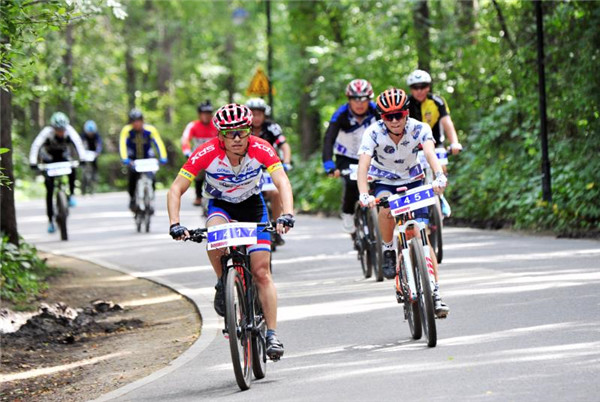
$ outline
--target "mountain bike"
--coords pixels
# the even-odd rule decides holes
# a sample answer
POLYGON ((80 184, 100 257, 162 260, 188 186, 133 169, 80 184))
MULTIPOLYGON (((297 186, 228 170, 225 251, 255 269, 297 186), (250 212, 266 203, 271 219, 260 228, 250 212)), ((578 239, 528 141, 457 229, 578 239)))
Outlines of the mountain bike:
POLYGON ((257 380, 265 377, 267 368, 266 339, 266 323, 251 270, 250 257, 247 252, 247 245, 256 244, 258 230, 274 231, 270 223, 247 223, 233 222, 206 228, 191 230, 188 240, 200 243, 206 239, 208 244, 208 250, 217 249, 226 249, 226 253, 221 257, 222 275, 222 281, 224 285, 225 303, 225 327, 223 331, 228 337, 234 372, 238 386, 243 390, 249 389, 251 385, 251 373, 257 380))
POLYGON ((433 262, 430 256, 430 247, 427 242, 427 225, 422 222, 414 220, 411 211, 428 206, 434 205, 436 198, 432 185, 425 185, 409 190, 405 187, 400 187, 397 194, 377 200, 377 204, 384 207, 389 207, 391 214, 396 218, 398 233, 398 259, 396 279, 396 295, 398 303, 404 303, 404 317, 408 322, 412 338, 416 340, 420 339, 424 331, 428 347, 435 347, 437 343, 437 330, 435 320, 434 302, 433 291, 435 287, 435 282, 433 262), (406 233, 408 228, 418 228, 420 236, 415 236, 407 242, 406 233))
POLYGON ((95 151, 87 150, 82 159, 84 163, 82 169, 81 190, 82 194, 94 194, 95 186, 97 182, 97 174, 94 169, 94 162, 97 158, 97 154, 95 151))
MULTIPOLYGON (((428 207, 429 211, 429 219, 430 241, 438 262, 441 263, 443 258, 443 223, 444 217, 441 208, 441 198, 439 195, 435 197, 435 203, 428 207)), ((423 151, 419 151, 418 157, 425 174, 424 184, 431 184, 433 180, 433 172, 426 159, 423 151)), ((448 164, 448 154, 445 148, 435 148, 435 152, 441 165, 443 166, 448 164)))
POLYGON ((64 189, 69 186, 65 179, 72 173, 72 169, 79 165, 79 161, 67 161, 63 162, 59 162, 43 164, 38 164, 38 169, 43 172, 49 177, 55 178, 55 193, 56 195, 54 207, 54 218, 59 227, 61 238, 61 240, 68 241, 67 220, 69 213, 69 206, 67 194, 64 189))
POLYGON ((141 232, 143 224, 146 232, 150 232, 150 227, 151 217, 154 213, 154 191, 153 182, 155 173, 159 168, 158 160, 155 158, 148 158, 146 159, 137 159, 133 161, 132 167, 139 175, 136 185, 135 196, 135 213, 134 218, 136 225, 137 232, 141 232))
MULTIPOLYGON (((378 220, 377 209, 371 209, 363 206, 357 201, 355 206, 354 217, 354 222, 356 231, 353 237, 354 247, 357 251, 364 277, 369 279, 375 272, 375 277, 378 282, 383 281, 383 256, 381 235, 378 220)), ((352 180, 356 181, 357 177, 357 169, 358 165, 353 164, 347 169, 341 170, 341 175, 349 177, 352 180)))

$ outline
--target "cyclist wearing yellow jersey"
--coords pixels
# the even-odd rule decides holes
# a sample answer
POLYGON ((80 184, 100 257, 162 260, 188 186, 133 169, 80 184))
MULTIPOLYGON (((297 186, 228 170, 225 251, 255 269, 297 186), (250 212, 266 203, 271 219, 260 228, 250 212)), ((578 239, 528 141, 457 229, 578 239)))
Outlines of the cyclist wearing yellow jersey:
MULTIPOLYGON (((132 109, 129 113, 129 123, 121 129, 119 144, 119 151, 121 159, 124 164, 129 166, 135 159, 155 158, 158 152, 159 163, 163 164, 167 163, 167 152, 164 144, 157 129, 153 126, 149 124, 145 124, 143 115, 141 111, 137 109, 132 109)), ((132 211, 135 207, 135 189, 139 174, 134 169, 130 168, 128 178, 128 192, 130 196, 129 207, 132 211)), ((155 184, 155 178, 152 183, 155 184)))
MULTIPOLYGON (((450 116, 450 110, 445 99, 440 96, 431 93, 431 87, 432 79, 429 73, 423 70, 417 69, 410 74, 407 79, 407 84, 410 88, 409 106, 410 116, 419 121, 427 123, 431 127, 436 146, 443 146, 446 134, 450 143, 449 149, 452 154, 456 155, 462 150, 462 146, 459 141, 454 125, 450 116)), ((442 211, 445 216, 450 216, 450 207, 442 195, 442 211)), ((443 166, 444 173, 447 173, 446 166, 443 166)))

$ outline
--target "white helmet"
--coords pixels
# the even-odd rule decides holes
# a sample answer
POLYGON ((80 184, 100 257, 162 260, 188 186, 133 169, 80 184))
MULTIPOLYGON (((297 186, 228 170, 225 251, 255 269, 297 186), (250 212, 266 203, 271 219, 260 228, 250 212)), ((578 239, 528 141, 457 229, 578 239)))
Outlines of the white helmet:
POLYGON ((422 83, 431 84, 432 80, 432 79, 429 73, 423 70, 421 70, 417 69, 410 74, 409 75, 406 82, 408 86, 412 86, 413 85, 422 83))
POLYGON ((271 109, 269 105, 261 98, 251 98, 246 102, 246 106, 251 110, 259 110, 263 111, 268 117, 270 115, 271 109))

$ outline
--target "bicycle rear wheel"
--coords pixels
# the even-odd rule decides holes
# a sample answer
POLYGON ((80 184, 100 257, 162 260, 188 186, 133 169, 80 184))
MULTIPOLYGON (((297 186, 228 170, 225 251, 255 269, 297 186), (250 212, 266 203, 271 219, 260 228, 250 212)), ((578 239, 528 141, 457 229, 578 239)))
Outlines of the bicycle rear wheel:
POLYGON ((241 275, 234 269, 230 269, 227 274, 227 279, 225 285, 225 295, 226 313, 225 318, 229 339, 230 350, 231 354, 235 377, 238 385, 242 390, 250 389, 252 366, 251 334, 246 329, 248 307, 246 303, 244 287, 241 275))
POLYGON ((366 210, 369 233, 368 239, 369 241, 369 252, 370 260, 373 271, 375 274, 376 281, 380 282, 384 279, 382 266, 383 262, 382 240, 378 220, 377 210, 373 208, 366 210))
POLYGON ((423 330, 427 339, 427 345, 430 347, 435 347, 437 343, 437 331, 436 326, 432 291, 429 279, 428 268, 425 257, 423 246, 420 239, 415 237, 411 239, 410 246, 411 258, 414 266, 416 283, 419 296, 418 302, 422 321, 423 330))
POLYGON ((59 226, 61 236, 61 240, 65 241, 68 240, 67 224, 68 210, 68 199, 64 191, 60 190, 57 193, 57 223, 59 226))
POLYGON ((261 379, 265 377, 267 368, 266 349, 266 323, 263 316, 262 308, 256 289, 254 289, 254 323, 256 329, 252 335, 252 370, 256 379, 261 379))
POLYGON ((354 240, 364 277, 368 279, 372 276, 373 268, 371 260, 368 238, 369 229, 366 217, 359 203, 356 203, 354 215, 354 221, 356 230, 354 240))
POLYGON ((443 224, 443 216, 441 210, 440 200, 439 197, 436 197, 436 203, 429 207, 429 218, 430 222, 429 226, 430 232, 430 244, 433 249, 437 259, 437 263, 441 263, 443 256, 443 242, 442 238, 443 224))

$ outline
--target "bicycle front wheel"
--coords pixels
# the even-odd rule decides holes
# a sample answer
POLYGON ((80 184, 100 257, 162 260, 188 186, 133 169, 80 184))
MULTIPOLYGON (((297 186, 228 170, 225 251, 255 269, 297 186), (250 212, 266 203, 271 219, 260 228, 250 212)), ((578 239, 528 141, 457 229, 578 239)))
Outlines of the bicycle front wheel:
POLYGON ((252 369, 256 379, 261 379, 265 377, 267 368, 266 349, 266 323, 263 316, 262 308, 256 289, 254 289, 254 317, 255 330, 252 336, 252 369))
POLYGON ((152 210, 151 199, 150 191, 151 193, 151 188, 146 188, 144 194, 145 215, 144 216, 145 231, 148 233, 150 230, 151 214, 152 210))
POLYGON ((379 226, 377 209, 373 208, 366 211, 369 231, 369 251, 371 264, 373 271, 375 274, 376 281, 380 282, 384 279, 382 266, 383 262, 382 240, 379 226))
POLYGON ((243 281, 241 276, 235 269, 231 269, 227 274, 227 279, 225 285, 225 295, 226 313, 225 318, 229 339, 230 350, 234 372, 238 386, 244 391, 250 388, 251 380, 252 364, 251 335, 247 329, 247 321, 248 307, 246 301, 243 281))
POLYGON ((373 268, 371 260, 368 238, 369 229, 366 217, 359 203, 356 203, 354 215, 354 220, 356 231, 354 237, 354 244, 358 254, 358 257, 360 261, 363 274, 366 279, 370 278, 372 276, 373 268))
POLYGON ((68 199, 64 191, 58 191, 57 196, 57 223, 59 226, 61 236, 61 240, 68 241, 67 223, 68 211, 68 199))
POLYGON ((429 207, 429 216, 430 222, 429 226, 430 232, 430 244, 433 249, 437 259, 437 263, 441 263, 443 256, 443 242, 442 238, 443 220, 443 216, 441 210, 440 200, 439 197, 436 197, 436 203, 429 207))
POLYGON ((418 303, 422 322, 423 330, 427 339, 427 345, 430 347, 435 347, 437 343, 437 333, 435 321, 435 317, 432 291, 430 283, 428 269, 425 257, 423 246, 420 239, 415 237, 411 239, 410 246, 411 258, 414 266, 416 283, 419 297, 418 303))

